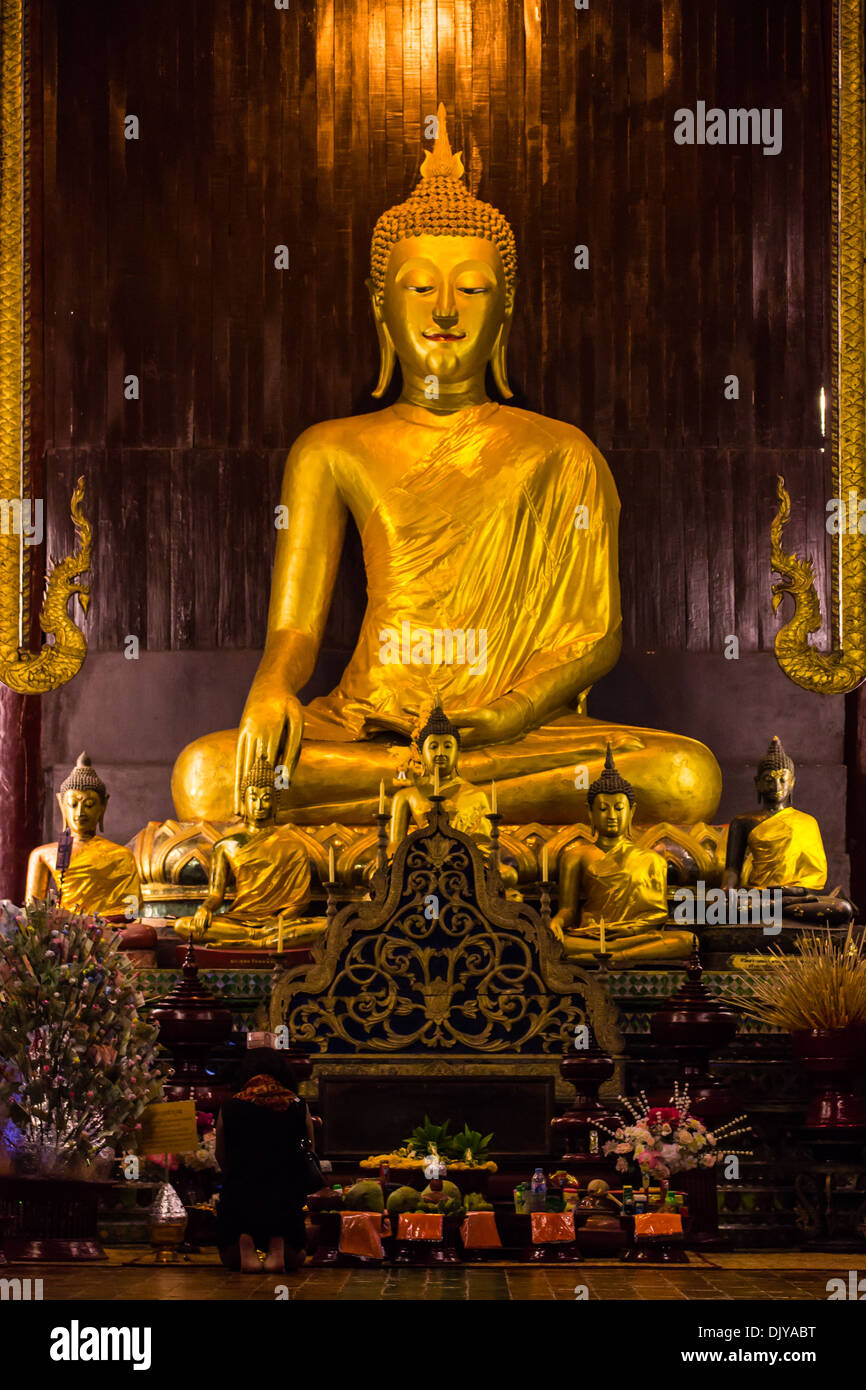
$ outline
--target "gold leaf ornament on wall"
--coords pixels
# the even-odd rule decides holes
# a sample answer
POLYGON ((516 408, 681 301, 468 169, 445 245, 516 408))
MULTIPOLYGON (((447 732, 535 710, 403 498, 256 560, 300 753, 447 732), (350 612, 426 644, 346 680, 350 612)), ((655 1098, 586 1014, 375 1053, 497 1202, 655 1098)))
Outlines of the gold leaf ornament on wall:
POLYGON ((83 579, 91 564, 91 529, 83 510, 84 480, 80 477, 70 503, 78 543, 74 553, 53 566, 47 580, 39 621, 44 634, 51 639, 35 653, 25 649, 28 634, 31 561, 29 538, 24 533, 23 517, 34 504, 29 454, 31 431, 30 407, 29 202, 28 190, 30 139, 28 104, 28 55, 25 41, 27 10, 24 0, 0 0, 0 237, 0 681, 19 694, 35 694, 53 690, 69 681, 79 670, 86 654, 85 636, 69 614, 69 600, 77 595, 85 615, 91 588, 83 579))
POLYGON ((822 652, 810 640, 823 626, 811 560, 783 550, 782 535, 791 513, 791 501, 781 476, 777 488, 778 509, 771 527, 771 568, 781 577, 772 586, 774 613, 788 594, 793 598, 794 610, 776 634, 775 651, 781 669, 799 686, 818 693, 841 694, 855 689, 866 677, 866 537, 859 531, 860 501, 866 499, 866 84, 864 78, 866 0, 833 0, 833 93, 830 205, 832 213, 831 331, 832 353, 832 458, 833 496, 842 515, 853 506, 857 514, 853 528, 848 517, 832 537, 830 620, 831 650, 822 652))

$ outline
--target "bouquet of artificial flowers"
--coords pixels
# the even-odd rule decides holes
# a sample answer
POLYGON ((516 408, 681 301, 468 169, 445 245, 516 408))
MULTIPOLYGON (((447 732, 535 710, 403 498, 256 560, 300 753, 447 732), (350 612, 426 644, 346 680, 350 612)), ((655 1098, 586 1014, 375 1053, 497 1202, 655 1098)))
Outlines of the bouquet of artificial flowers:
POLYGON ((665 1181, 674 1174, 699 1167, 714 1167, 726 1154, 746 1152, 729 1149, 725 1141, 748 1132, 748 1126, 742 1127, 741 1123, 746 1117, 740 1116, 711 1133, 701 1120, 689 1114, 688 1087, 681 1093, 677 1084, 669 1106, 651 1108, 644 1093, 640 1093, 639 1102, 620 1097, 632 1120, 615 1131, 604 1129, 611 1137, 603 1146, 604 1154, 617 1154, 616 1169, 627 1173, 630 1162, 635 1164, 646 1174, 665 1181))

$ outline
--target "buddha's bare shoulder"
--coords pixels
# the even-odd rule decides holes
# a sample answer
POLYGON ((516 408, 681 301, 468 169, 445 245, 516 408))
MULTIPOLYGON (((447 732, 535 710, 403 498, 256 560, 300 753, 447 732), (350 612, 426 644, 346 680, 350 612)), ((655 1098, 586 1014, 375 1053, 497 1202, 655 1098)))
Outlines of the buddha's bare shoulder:
POLYGON ((388 410, 380 410, 344 417, 337 417, 315 423, 301 433, 292 446, 292 454, 307 456, 320 455, 331 455, 335 453, 354 454, 363 442, 382 434, 393 428, 398 421, 388 410))
POLYGON ((55 841, 36 846, 31 852, 30 858, 34 859, 40 859, 53 864, 56 857, 59 842, 55 841))

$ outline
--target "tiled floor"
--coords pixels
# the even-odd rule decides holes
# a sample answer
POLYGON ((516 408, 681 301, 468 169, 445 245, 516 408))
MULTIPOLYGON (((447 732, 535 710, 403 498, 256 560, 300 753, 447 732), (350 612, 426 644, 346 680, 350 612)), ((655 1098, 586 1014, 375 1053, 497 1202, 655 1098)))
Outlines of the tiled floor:
MULTIPOLYGON (((20 1266, 4 1269, 4 1276, 42 1277, 45 1300, 272 1300, 280 1296, 279 1286, 285 1286, 292 1300, 574 1300, 583 1285, 588 1292, 581 1296, 605 1300, 673 1300, 742 1299, 755 1300, 827 1299, 827 1281, 857 1267, 858 1256, 809 1254, 803 1258, 804 1268, 792 1267, 797 1255, 772 1256, 761 1254, 752 1268, 742 1266, 749 1256, 737 1256, 738 1268, 718 1268, 705 1263, 674 1269, 632 1269, 614 1264, 542 1269, 477 1267, 442 1271, 411 1270, 307 1269, 287 1276, 232 1274, 210 1263, 156 1268, 151 1265, 123 1266, 115 1255, 110 1264, 73 1267, 66 1265, 20 1266)), ((866 1252, 859 1265, 866 1274, 866 1252)))

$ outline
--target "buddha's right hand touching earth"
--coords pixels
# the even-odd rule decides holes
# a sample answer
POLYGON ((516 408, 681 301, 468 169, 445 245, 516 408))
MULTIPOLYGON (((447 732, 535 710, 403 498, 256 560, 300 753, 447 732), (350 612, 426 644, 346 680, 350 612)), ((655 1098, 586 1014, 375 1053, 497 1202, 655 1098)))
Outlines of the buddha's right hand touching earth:
POLYGON ((195 913, 193 919, 193 924, 196 931, 202 933, 206 932, 211 925, 212 917, 211 911, 203 905, 195 913))
POLYGON ((276 768, 285 768, 286 785, 290 783, 299 755, 304 725, 302 706, 294 695, 287 693, 274 694, 257 692, 254 684, 247 701, 238 732, 235 786, 235 814, 241 813, 241 785, 260 753, 276 768))

